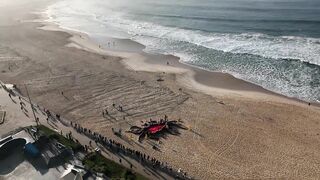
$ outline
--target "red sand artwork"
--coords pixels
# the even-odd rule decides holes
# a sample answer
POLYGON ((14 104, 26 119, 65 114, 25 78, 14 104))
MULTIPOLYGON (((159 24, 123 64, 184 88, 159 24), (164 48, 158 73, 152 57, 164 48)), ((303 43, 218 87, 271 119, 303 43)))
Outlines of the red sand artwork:
POLYGON ((152 134, 154 134, 161 131, 166 125, 164 124, 155 124, 157 125, 152 125, 148 128, 148 132, 152 134))

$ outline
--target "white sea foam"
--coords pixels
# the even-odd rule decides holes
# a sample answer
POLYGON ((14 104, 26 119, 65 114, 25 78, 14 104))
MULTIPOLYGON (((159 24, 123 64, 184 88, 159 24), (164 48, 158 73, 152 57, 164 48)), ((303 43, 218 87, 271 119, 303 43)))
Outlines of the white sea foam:
MULTIPOLYGON (((189 30, 163 26, 153 23, 134 20, 129 19, 125 14, 110 10, 103 11, 96 9, 97 12, 90 12, 90 7, 85 6, 91 3, 81 4, 76 6, 72 6, 76 0, 69 1, 61 1, 50 7, 48 11, 51 15, 55 21, 60 21, 60 23, 67 23, 68 18, 74 18, 74 16, 83 16, 82 20, 78 18, 76 23, 78 24, 85 19, 91 23, 90 21, 94 20, 105 25, 114 27, 126 32, 132 36, 148 36, 157 38, 168 39, 174 41, 181 41, 203 46, 207 48, 224 51, 224 52, 241 53, 257 55, 268 58, 283 59, 295 59, 317 65, 320 65, 320 38, 310 38, 291 36, 272 36, 256 33, 231 34, 200 32, 202 31, 189 30)), ((68 22, 74 24, 75 22, 68 22)))
POLYGON ((289 36, 280 36, 278 37, 255 33, 249 34, 233 34, 211 33, 168 27, 157 25, 153 23, 141 22, 132 20, 124 19, 120 17, 104 17, 105 22, 111 23, 111 25, 124 30, 133 36, 147 36, 171 40, 174 41, 181 41, 203 46, 210 49, 220 50, 226 52, 249 54, 257 55, 268 58, 283 59, 293 59, 317 65, 320 65, 320 38, 308 38, 289 36))
POLYGON ((204 49, 211 50, 215 50, 237 54, 252 55, 273 59, 273 61, 281 59, 293 59, 317 65, 320 65, 320 38, 313 38, 290 36, 273 36, 257 33, 250 33, 234 34, 205 32, 165 26, 149 22, 134 20, 126 14, 103 7, 98 7, 94 3, 86 2, 78 5, 78 0, 70 0, 68 1, 60 1, 50 7, 47 12, 51 21, 58 23, 62 26, 69 28, 87 32, 90 35, 94 35, 106 33, 108 29, 125 32, 128 37, 145 45, 147 51, 153 53, 170 54, 178 56, 184 61, 190 63, 213 70, 217 70, 227 72, 239 78, 249 81, 285 95, 302 99, 315 101, 320 98, 320 86, 310 86, 314 81, 320 81, 313 77, 315 73, 319 72, 313 70, 306 66, 301 65, 289 67, 298 69, 282 69, 263 59, 256 62, 242 62, 237 59, 233 62, 221 62, 213 61, 209 57, 216 56, 210 52, 204 52, 204 49))

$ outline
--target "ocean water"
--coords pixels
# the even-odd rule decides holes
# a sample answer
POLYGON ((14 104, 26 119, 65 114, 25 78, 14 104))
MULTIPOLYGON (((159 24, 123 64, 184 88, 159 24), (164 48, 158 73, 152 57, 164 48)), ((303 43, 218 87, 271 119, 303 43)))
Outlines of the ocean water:
POLYGON ((151 53, 170 54, 180 57, 182 62, 209 70, 229 73, 238 78, 251 82, 278 93, 308 101, 320 102, 320 0, 174 0, 137 0, 133 1, 127 0, 119 0, 115 1, 107 0, 62 0, 50 6, 46 12, 50 21, 57 23, 63 27, 85 32, 95 39, 103 43, 107 37, 128 38, 147 46, 144 51, 151 53))

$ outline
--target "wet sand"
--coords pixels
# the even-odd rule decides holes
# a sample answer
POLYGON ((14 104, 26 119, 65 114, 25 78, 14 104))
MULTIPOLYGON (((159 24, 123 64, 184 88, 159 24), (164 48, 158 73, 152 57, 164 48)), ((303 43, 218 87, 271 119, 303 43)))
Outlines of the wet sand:
MULTIPOLYGON (((115 51, 102 49, 83 34, 58 31, 51 25, 47 30, 40 29, 44 23, 27 21, 40 17, 29 11, 40 11, 47 6, 47 2, 35 0, 31 1, 17 0, 5 9, 1 5, 0 28, 0 78, 3 82, 16 84, 25 95, 24 84, 27 84, 32 100, 69 120, 75 122, 131 147, 156 157, 161 160, 173 165, 176 169, 181 168, 197 179, 235 178, 242 179, 278 178, 301 179, 314 179, 320 176, 320 156, 319 123, 320 111, 318 107, 276 95, 258 86, 236 79, 229 75, 199 70, 179 63, 175 57, 147 55, 143 53, 137 53, 140 49, 136 48, 124 53, 122 48, 115 51), (173 120, 181 119, 189 130, 181 130, 179 135, 168 135, 160 140, 162 144, 149 140, 139 143, 136 136, 125 134, 123 140, 113 134, 111 128, 126 130, 132 125, 140 125, 143 120, 162 118, 166 114, 173 120), (123 106, 124 113, 112 107, 113 103, 123 106), (108 118, 102 117, 102 110, 107 108, 110 114, 108 118), (155 143, 159 146, 160 152, 151 148, 155 143), (169 65, 165 64, 169 60, 169 65)), ((130 49, 131 45, 123 49, 130 49)))

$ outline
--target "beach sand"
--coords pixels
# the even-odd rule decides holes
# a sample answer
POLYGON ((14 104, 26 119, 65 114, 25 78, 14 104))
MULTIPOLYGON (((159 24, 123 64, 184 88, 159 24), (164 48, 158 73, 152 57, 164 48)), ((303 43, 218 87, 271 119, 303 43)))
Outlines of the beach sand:
POLYGON ((53 25, 38 22, 39 14, 29 13, 42 11, 46 6, 55 1, 23 0, 5 1, 0 4, 0 79, 6 83, 15 83, 24 95, 24 83, 28 87, 32 100, 69 120, 119 141, 125 145, 147 153, 177 168, 181 168, 197 179, 235 178, 240 179, 282 178, 293 179, 315 179, 320 177, 320 134, 320 111, 319 107, 275 94, 260 87, 238 79, 226 74, 205 71, 182 64, 174 56, 158 56, 139 53, 140 47, 133 48, 131 52, 115 51, 101 48, 82 33, 63 32, 53 25), (169 135, 161 139, 160 151, 156 151, 151 146, 158 143, 150 139, 139 143, 136 136, 124 135, 133 139, 135 143, 130 143, 113 135, 111 128, 126 130, 132 125, 139 125, 150 118, 157 119, 166 115, 173 120, 181 119, 188 130, 180 130, 180 135, 169 135), (123 106, 124 112, 120 112, 112 107, 113 103, 123 106), (110 118, 102 118, 102 110, 108 108, 110 118), (164 81, 157 81, 160 77, 164 81))

